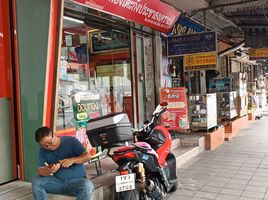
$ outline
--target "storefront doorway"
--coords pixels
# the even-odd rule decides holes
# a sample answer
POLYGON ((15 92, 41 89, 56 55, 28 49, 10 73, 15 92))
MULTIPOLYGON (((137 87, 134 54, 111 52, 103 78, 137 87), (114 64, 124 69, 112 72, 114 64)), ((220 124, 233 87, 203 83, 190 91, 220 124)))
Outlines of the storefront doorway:
POLYGON ((0 114, 0 161, 1 165, 0 170, 0 184, 13 180, 17 178, 16 165, 16 156, 15 151, 16 151, 14 135, 14 105, 14 100, 12 80, 12 59, 11 46, 10 25, 11 21, 9 17, 10 15, 10 9, 8 1, 0 1, 0 114))
POLYGON ((137 78, 136 90, 138 95, 137 99, 138 105, 137 104, 138 114, 138 127, 142 127, 144 122, 150 118, 155 107, 155 89, 154 85, 155 83, 154 79, 155 75, 154 65, 153 48, 153 42, 152 35, 147 33, 147 34, 143 32, 135 31, 135 47, 134 60, 136 70, 137 78))
POLYGON ((146 95, 145 84, 145 79, 144 60, 144 56, 143 51, 144 53, 144 48, 143 37, 138 35, 136 38, 136 58, 138 79, 137 83, 138 105, 138 124, 139 128, 142 127, 143 123, 146 119, 146 98, 145 93, 146 95))

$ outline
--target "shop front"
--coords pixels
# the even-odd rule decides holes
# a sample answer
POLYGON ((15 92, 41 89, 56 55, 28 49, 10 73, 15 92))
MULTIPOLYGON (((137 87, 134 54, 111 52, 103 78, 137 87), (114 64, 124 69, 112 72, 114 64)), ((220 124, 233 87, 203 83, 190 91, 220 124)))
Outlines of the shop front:
POLYGON ((85 133, 86 120, 116 112, 126 112, 134 127, 140 127, 154 109, 156 101, 155 94, 155 48, 154 35, 156 31, 167 32, 171 29, 179 14, 175 9, 157 0, 148 2, 142 1, 117 1, 113 0, 99 1, 85 1, 81 0, 65 1, 52 0, 48 2, 28 0, 25 5, 19 1, 16 2, 18 25, 19 60, 21 84, 22 137, 23 143, 22 158, 24 163, 21 167, 21 175, 25 175, 25 180, 30 180, 35 173, 35 169, 38 156, 38 145, 34 142, 33 133, 39 127, 45 125, 51 127, 57 135, 68 135, 76 137, 91 151, 92 155, 96 155, 97 149, 91 148, 85 133), (34 5, 36 9, 31 9, 34 5))
MULTIPOLYGON (((131 122, 134 127, 141 127, 144 121, 149 118, 155 107, 155 96, 154 83, 155 75, 154 63, 153 38, 154 30, 146 25, 150 25, 151 22, 147 20, 143 22, 143 26, 114 15, 124 15, 122 11, 117 13, 112 10, 103 1, 103 10, 110 13, 106 13, 96 10, 96 6, 86 4, 82 1, 66 1, 64 5, 62 29, 62 40, 60 50, 60 60, 57 70, 56 98, 54 126, 57 135, 67 135, 77 137, 84 146, 88 148, 93 156, 98 156, 97 150, 91 147, 86 135, 86 123, 90 119, 118 112, 126 112, 131 122)), ((164 23, 162 27, 151 24, 151 27, 164 31, 168 28, 164 23)), ((134 17, 129 13, 124 16, 131 20, 139 22, 140 18, 134 17)), ((111 6, 115 6, 121 9, 117 1, 110 1, 111 6)), ((143 7, 143 13, 150 7, 143 7)), ((134 7, 129 9, 134 11, 134 7)), ((151 6, 147 4, 143 6, 151 6)))

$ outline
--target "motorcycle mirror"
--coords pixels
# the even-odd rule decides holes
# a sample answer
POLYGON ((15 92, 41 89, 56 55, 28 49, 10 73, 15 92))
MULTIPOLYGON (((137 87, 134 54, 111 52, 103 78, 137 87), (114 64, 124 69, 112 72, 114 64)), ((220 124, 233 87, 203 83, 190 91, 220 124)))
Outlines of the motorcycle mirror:
POLYGON ((167 106, 169 104, 167 102, 163 102, 159 105, 163 106, 167 106))
POLYGON ((160 111, 162 107, 161 105, 158 105, 153 113, 153 115, 155 115, 160 112, 160 111))
POLYGON ((146 120, 142 123, 145 125, 149 123, 151 121, 147 120, 146 120))

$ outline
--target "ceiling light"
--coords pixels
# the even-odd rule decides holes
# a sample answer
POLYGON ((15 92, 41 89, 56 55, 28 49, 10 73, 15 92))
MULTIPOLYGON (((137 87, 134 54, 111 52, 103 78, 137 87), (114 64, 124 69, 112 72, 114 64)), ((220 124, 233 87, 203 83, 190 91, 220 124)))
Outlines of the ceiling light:
POLYGON ((84 21, 73 18, 67 16, 63 16, 63 19, 77 23, 82 24, 84 24, 84 21))
POLYGON ((76 34, 71 32, 65 31, 64 31, 66 34, 74 35, 76 34))

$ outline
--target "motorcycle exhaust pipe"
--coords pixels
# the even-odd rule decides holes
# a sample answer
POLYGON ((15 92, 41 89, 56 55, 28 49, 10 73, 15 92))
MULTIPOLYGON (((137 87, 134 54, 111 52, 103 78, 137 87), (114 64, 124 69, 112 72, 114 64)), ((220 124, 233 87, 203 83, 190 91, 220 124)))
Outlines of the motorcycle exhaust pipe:
POLYGON ((164 199, 164 195, 160 188, 151 180, 147 179, 146 181, 146 185, 145 185, 148 192, 148 196, 156 200, 162 200, 164 199))

